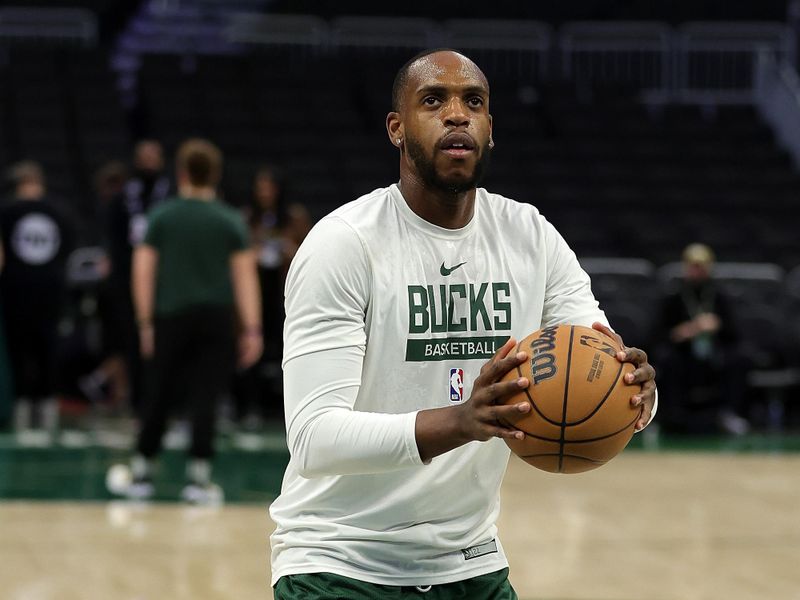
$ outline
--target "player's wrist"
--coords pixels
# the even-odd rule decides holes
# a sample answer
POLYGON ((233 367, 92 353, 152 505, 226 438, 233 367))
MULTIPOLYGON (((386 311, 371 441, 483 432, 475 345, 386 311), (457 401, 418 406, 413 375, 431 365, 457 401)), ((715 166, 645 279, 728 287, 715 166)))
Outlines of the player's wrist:
POLYGON ((453 425, 449 437, 460 445, 463 445, 473 441, 479 440, 479 436, 475 434, 474 419, 467 401, 448 408, 453 411, 454 418, 447 420, 453 425))

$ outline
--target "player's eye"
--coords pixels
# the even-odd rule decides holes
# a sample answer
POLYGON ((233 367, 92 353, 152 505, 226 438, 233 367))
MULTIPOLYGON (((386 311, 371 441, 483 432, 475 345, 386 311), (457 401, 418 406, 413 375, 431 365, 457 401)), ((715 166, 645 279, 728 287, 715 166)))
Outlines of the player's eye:
POLYGON ((423 104, 424 104, 428 106, 435 106, 439 101, 439 99, 435 96, 426 96, 423 100, 423 104))
POLYGON ((479 96, 472 96, 474 97, 470 97, 467 101, 468 105, 472 107, 478 107, 483 106, 484 102, 483 100, 484 99, 479 96))

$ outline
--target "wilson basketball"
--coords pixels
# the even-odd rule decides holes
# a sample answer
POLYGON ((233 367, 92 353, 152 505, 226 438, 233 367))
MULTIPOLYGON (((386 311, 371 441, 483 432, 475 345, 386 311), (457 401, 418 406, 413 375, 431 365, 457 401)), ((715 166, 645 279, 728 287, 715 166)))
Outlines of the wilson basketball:
POLYGON ((529 387, 507 400, 506 405, 529 401, 533 410, 512 419, 506 423, 526 433, 524 440, 505 439, 512 451, 534 467, 550 472, 563 473, 576 473, 594 469, 606 463, 623 450, 632 436, 642 408, 630 405, 630 398, 641 390, 641 386, 626 384, 622 376, 634 370, 633 364, 619 362, 616 357, 620 347, 615 340, 596 330, 581 326, 562 325, 544 328, 521 340, 514 352, 525 351, 530 359, 506 375, 505 380, 527 377, 530 382, 529 387))

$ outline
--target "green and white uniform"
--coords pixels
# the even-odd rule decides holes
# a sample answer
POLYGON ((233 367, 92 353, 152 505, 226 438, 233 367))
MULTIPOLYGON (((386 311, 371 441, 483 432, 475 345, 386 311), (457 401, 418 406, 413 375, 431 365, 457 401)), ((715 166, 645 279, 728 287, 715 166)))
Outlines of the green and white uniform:
POLYGON ((510 453, 502 439, 470 443, 422 464, 415 440, 416 412, 468 400, 480 368, 510 336, 520 339, 543 326, 561 323, 586 325, 607 320, 590 291, 590 280, 561 236, 533 207, 478 189, 472 221, 460 230, 443 229, 422 219, 409 208, 396 185, 375 191, 334 211, 316 225, 293 260, 287 281, 284 365, 287 432, 291 457, 280 494, 269 510, 278 527, 271 538, 273 584, 283 575, 325 571, 383 585, 436 585, 474 577, 508 567, 501 544, 496 539, 500 486, 510 453))

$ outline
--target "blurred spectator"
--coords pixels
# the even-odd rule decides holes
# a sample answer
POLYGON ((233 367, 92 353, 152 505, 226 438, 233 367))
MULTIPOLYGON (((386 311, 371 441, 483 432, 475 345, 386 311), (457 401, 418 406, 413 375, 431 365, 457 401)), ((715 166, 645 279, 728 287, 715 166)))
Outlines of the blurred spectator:
MULTIPOLYGON (((2 297, 0 294, 0 430, 9 425, 13 408, 13 383, 11 373, 11 368, 6 348, 6 342, 2 314, 2 297)), ((2 241, 0 239, 0 276, 2 275, 4 260, 2 241)))
POLYGON ((128 497, 149 497, 154 491, 151 477, 153 460, 159 453, 169 413, 175 403, 174 382, 179 376, 181 388, 185 390, 192 422, 192 440, 185 487, 182 496, 186 501, 204 503, 221 499, 221 490, 210 481, 215 423, 216 402, 227 386, 234 363, 234 318, 237 312, 241 326, 239 341, 239 365, 248 369, 259 357, 262 350, 260 301, 254 256, 249 247, 245 225, 236 211, 218 201, 216 190, 222 171, 222 154, 211 142, 196 139, 185 142, 179 149, 176 162, 179 196, 150 211, 148 230, 143 242, 136 248, 133 263, 133 291, 142 357, 150 359, 148 385, 142 407, 142 421, 135 454, 131 463, 133 482, 124 492, 128 497))
POLYGON ((63 207, 48 200, 44 174, 39 163, 24 161, 12 167, 11 176, 14 186, 13 196, 0 210, 0 236, 3 246, 4 268, 0 277, 0 296, 3 301, 3 316, 17 401, 15 423, 18 430, 25 430, 35 426, 52 432, 58 424, 58 403, 54 396, 55 358, 59 318, 65 293, 65 263, 73 246, 75 224, 63 207), (38 419, 34 409, 40 412, 38 419))
POLYGON ((258 271, 262 302, 262 314, 264 350, 260 361, 250 369, 237 374, 234 390, 237 418, 250 426, 258 425, 261 417, 282 418, 283 407, 281 369, 284 312, 283 299, 284 279, 292 258, 311 227, 310 218, 304 206, 297 204, 286 205, 285 179, 278 168, 270 165, 264 165, 258 169, 254 177, 252 198, 245 214, 258 264, 258 271))
POLYGON ((138 351, 139 343, 131 296, 131 263, 133 247, 143 240, 147 229, 147 211, 165 200, 172 190, 170 178, 164 172, 165 165, 162 146, 156 140, 142 140, 134 147, 133 174, 119 194, 113 199, 108 207, 108 218, 105 237, 111 261, 111 273, 109 281, 109 296, 113 310, 106 321, 109 345, 106 350, 112 354, 119 354, 125 357, 132 405, 138 406, 142 388, 142 369, 138 351))
POLYGON ((661 362, 659 389, 663 399, 658 420, 667 428, 692 431, 700 421, 700 408, 705 405, 713 407, 716 424, 728 433, 740 435, 749 432, 749 423, 739 413, 744 409, 746 369, 738 349, 737 334, 731 313, 729 300, 711 276, 715 259, 713 252, 707 245, 691 244, 683 252, 683 276, 676 291, 666 297, 662 305, 660 319, 662 338, 668 340, 666 354, 661 362))
POLYGON ((107 228, 110 218, 110 211, 116 200, 120 199, 125 191, 126 185, 130 180, 128 167, 122 161, 114 160, 101 165, 94 174, 93 181, 94 199, 92 219, 92 228, 98 238, 92 241, 108 246, 109 241, 106 237, 111 233, 107 228))
MULTIPOLYGON (((111 270, 111 261, 107 259, 101 265, 100 280, 95 291, 96 302, 101 334, 99 363, 96 368, 78 380, 78 386, 85 397, 97 405, 104 402, 109 408, 120 409, 129 397, 129 388, 125 357, 121 350, 122 346, 114 337, 119 329, 114 321, 119 309, 116 305, 118 294, 108 276, 111 270)), ((107 237, 109 233, 105 226, 109 219, 109 211, 115 200, 123 194, 128 178, 128 168, 122 161, 109 161, 96 171, 93 178, 93 184, 95 195, 94 209, 92 217, 96 237, 89 242, 107 248, 111 245, 107 237)))

